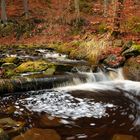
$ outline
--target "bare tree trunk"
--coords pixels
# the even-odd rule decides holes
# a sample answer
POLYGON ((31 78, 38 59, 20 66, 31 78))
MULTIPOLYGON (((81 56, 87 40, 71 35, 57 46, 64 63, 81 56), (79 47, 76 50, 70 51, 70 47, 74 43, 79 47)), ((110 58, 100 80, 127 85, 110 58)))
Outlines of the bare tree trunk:
POLYGON ((24 11, 25 13, 26 18, 28 18, 29 11, 28 10, 28 0, 23 0, 24 11))
POLYGON ((106 17, 108 16, 108 0, 104 0, 104 11, 103 16, 106 17))
POLYGON ((113 17, 114 18, 113 25, 113 31, 117 33, 120 33, 121 21, 121 17, 124 5, 124 0, 114 0, 113 3, 113 8, 114 12, 113 17))
POLYGON ((8 23, 7 22, 7 18, 6 9, 6 4, 5 0, 1 0, 1 19, 4 24, 8 23))
POLYGON ((76 23, 78 24, 80 20, 80 9, 79 0, 74 0, 75 9, 76 17, 76 23))

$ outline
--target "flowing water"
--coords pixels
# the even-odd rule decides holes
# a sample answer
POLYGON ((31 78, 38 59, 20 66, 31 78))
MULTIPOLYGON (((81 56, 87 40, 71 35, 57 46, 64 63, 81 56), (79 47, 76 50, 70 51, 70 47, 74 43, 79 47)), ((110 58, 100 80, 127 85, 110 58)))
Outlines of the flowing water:
MULTIPOLYGON (((111 76, 105 74, 101 72, 96 73, 85 73, 87 76, 87 80, 85 84, 79 79, 73 78, 73 81, 69 82, 66 82, 66 85, 59 85, 50 90, 44 89, 46 90, 35 91, 19 94, 18 93, 14 96, 8 96, 1 99, 1 104, 0 108, 1 112, 10 106, 14 106, 15 110, 11 117, 21 120, 26 121, 31 124, 25 127, 40 127, 42 128, 41 124, 36 124, 40 119, 42 115, 47 114, 48 116, 61 118, 60 119, 61 126, 51 126, 59 132, 63 139, 76 139, 74 140, 81 139, 110 139, 115 133, 131 134, 140 138, 139 132, 140 120, 139 112, 140 106, 139 101, 140 87, 140 83, 126 80, 123 80, 122 74, 112 79, 111 76)), ((5 117, 8 115, 3 113, 2 113, 5 117)), ((121 72, 116 72, 118 74, 121 72)), ((44 126, 47 128, 49 126, 44 126)), ((116 73, 113 74, 116 76, 116 73)))
MULTIPOLYGON (((126 134, 135 136, 139 140, 140 138, 140 82, 125 80, 123 77, 121 69, 115 70, 110 69, 107 73, 100 70, 98 72, 94 73, 90 71, 86 72, 80 71, 77 68, 78 74, 86 75, 86 79, 84 81, 77 77, 73 77, 69 82, 69 80, 62 83, 55 84, 52 89, 47 89, 35 91, 31 91, 22 93, 16 93, 13 95, 9 95, 0 98, 0 110, 1 118, 6 117, 10 117, 18 121, 25 122, 24 129, 21 131, 24 132, 28 129, 33 127, 42 128, 48 128, 55 129, 59 134, 63 140, 111 140, 114 134, 126 134), (9 107, 15 109, 12 113, 5 112, 9 107)), ((18 135, 12 132, 11 137, 18 135)))

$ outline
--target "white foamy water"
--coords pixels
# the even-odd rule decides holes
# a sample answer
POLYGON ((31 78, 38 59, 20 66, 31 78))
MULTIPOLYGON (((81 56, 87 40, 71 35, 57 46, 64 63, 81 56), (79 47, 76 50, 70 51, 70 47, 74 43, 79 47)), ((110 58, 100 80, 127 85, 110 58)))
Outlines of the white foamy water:
POLYGON ((83 117, 89 117, 100 118, 104 116, 107 116, 106 109, 109 108, 116 108, 116 106, 112 104, 108 103, 108 104, 100 102, 94 102, 94 100, 93 99, 83 98, 85 99, 80 98, 76 98, 69 94, 65 92, 61 92, 55 91, 52 92, 44 91, 44 93, 40 95, 32 95, 32 96, 28 98, 22 99, 16 102, 16 106, 21 105, 27 108, 28 110, 36 112, 45 112, 52 115, 53 116, 55 116, 63 118, 70 118, 75 119, 83 117))
POLYGON ((139 96, 140 96, 140 82, 131 81, 127 80, 115 80, 113 81, 104 81, 85 83, 74 85, 72 85, 61 87, 56 88, 56 90, 64 90, 68 91, 79 90, 91 91, 102 90, 113 90, 117 91, 115 90, 120 89, 128 92, 132 92, 132 94, 139 96))

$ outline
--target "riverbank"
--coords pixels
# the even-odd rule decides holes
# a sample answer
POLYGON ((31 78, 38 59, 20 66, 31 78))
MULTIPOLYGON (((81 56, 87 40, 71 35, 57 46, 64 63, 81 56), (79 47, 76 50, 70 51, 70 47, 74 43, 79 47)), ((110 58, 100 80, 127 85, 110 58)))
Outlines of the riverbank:
MULTIPOLYGON (((124 73, 131 73, 129 74, 125 74, 127 79, 135 80, 139 80, 140 70, 139 64, 140 62, 140 45, 135 43, 131 41, 126 42, 120 39, 115 39, 108 34, 104 34, 103 36, 97 36, 89 34, 87 34, 82 38, 72 40, 74 41, 66 42, 54 42, 49 44, 37 45, 32 44, 28 45, 2 45, 0 46, 1 56, 0 62, 1 68, 1 78, 10 78, 16 76, 18 76, 23 73, 31 72, 38 73, 43 73, 47 76, 48 75, 53 75, 60 67, 58 62, 52 62, 54 63, 47 61, 51 58, 57 60, 57 58, 65 61, 65 58, 70 60, 73 59, 77 61, 83 60, 88 61, 86 65, 90 65, 93 69, 94 70, 98 67, 100 66, 114 68, 118 68, 124 66, 124 73), (128 75, 133 75, 134 78, 132 78, 128 75)), ((67 70, 71 67, 70 64, 66 64, 62 67, 68 67, 67 70)))

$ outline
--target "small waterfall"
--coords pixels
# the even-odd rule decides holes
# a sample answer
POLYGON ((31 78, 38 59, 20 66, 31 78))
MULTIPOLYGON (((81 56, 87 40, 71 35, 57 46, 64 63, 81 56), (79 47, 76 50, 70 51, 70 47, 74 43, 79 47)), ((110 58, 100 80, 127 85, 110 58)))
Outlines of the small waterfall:
POLYGON ((96 73, 88 72, 78 72, 81 74, 86 75, 86 82, 83 82, 77 79, 78 82, 74 82, 66 86, 62 86, 57 88, 58 91, 73 91, 77 90, 84 91, 100 92, 102 91, 121 92, 122 96, 124 96, 126 97, 135 103, 137 107, 138 113, 136 114, 136 118, 134 122, 134 126, 140 126, 140 112, 139 114, 140 108, 140 82, 133 81, 127 80, 125 80, 123 76, 122 69, 114 70, 115 69, 111 69, 107 72, 106 73, 101 70, 98 70, 100 71, 96 73))
POLYGON ((83 76, 87 78, 84 80, 79 77, 73 77, 72 80, 68 81, 64 82, 66 83, 60 84, 55 85, 55 87, 60 88, 65 88, 69 87, 80 86, 82 84, 94 84, 92 83, 96 84, 95 83, 97 84, 99 82, 108 82, 114 80, 124 80, 123 74, 122 73, 122 69, 115 70, 111 70, 108 72, 106 72, 106 73, 101 70, 97 71, 99 72, 93 73, 92 70, 88 70, 88 72, 80 71, 78 70, 80 69, 75 68, 77 71, 79 75, 85 75, 83 76))

